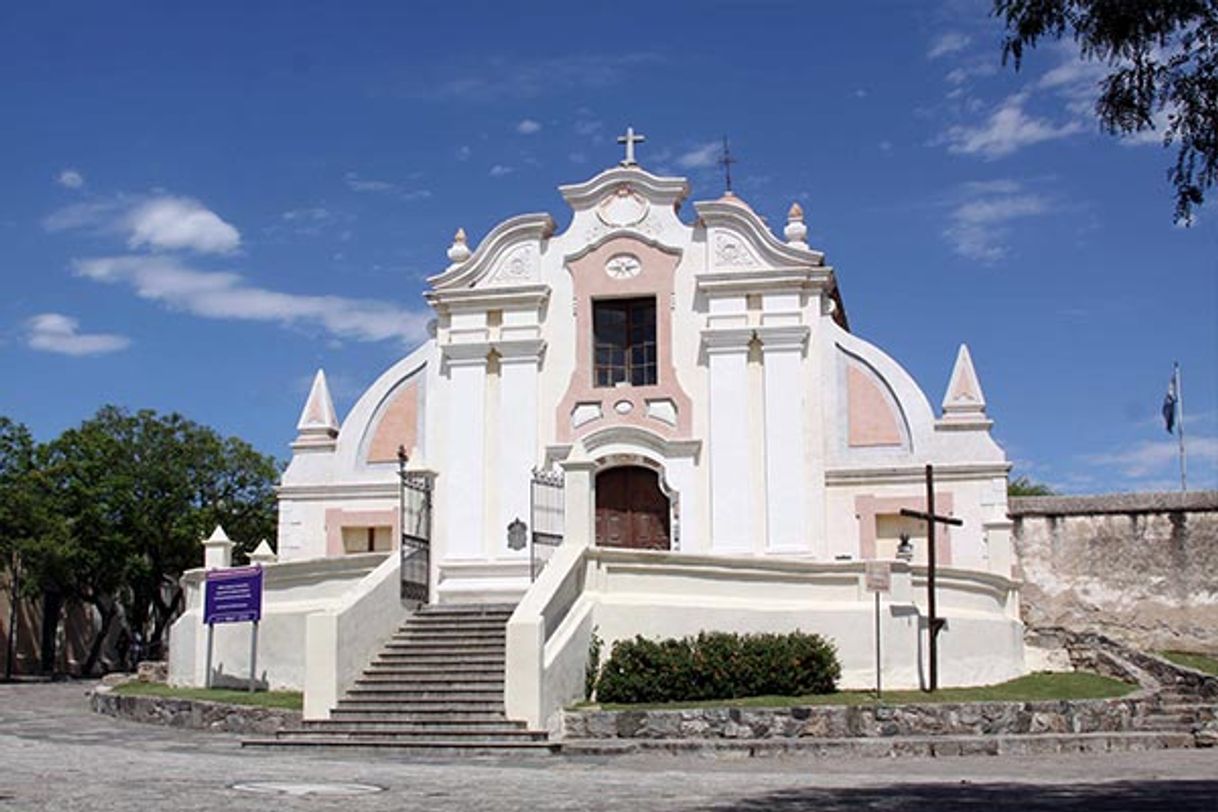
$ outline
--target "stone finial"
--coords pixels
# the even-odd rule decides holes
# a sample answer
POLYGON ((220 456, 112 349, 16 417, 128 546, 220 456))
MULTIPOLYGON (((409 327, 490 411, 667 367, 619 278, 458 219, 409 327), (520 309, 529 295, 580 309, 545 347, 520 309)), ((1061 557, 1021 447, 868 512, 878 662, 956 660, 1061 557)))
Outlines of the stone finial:
POLYGON ((221 526, 217 525, 210 537, 201 542, 204 547, 204 566, 208 569, 220 569, 232 567, 232 551, 234 544, 228 537, 221 526))
POLYGON ((468 246, 466 233, 463 228, 458 228, 454 236, 453 242, 447 252, 447 256, 451 263, 458 264, 467 260, 471 256, 471 252, 468 246))
POLYGON ((988 428, 991 423, 986 417, 986 402, 967 345, 961 343, 942 405, 943 415, 942 422, 963 427, 988 428))
POLYGON ((297 426, 298 434, 292 448, 333 448, 339 432, 339 424, 329 391, 324 371, 319 369, 316 374, 297 426))
POLYGON ((262 539, 253 552, 249 556, 250 563, 261 564, 271 564, 277 562, 277 556, 270 546, 266 539, 262 539))
POLYGON ((793 202, 789 210, 787 224, 783 230, 788 244, 794 247, 806 249, 809 247, 806 240, 808 230, 804 220, 804 211, 798 202, 793 202))

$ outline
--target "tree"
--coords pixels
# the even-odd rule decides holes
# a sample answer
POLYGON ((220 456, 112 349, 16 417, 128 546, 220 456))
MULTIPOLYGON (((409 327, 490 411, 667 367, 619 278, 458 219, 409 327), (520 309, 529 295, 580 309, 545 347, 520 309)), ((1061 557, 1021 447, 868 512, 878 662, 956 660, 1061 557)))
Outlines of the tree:
POLYGON ((1013 497, 1044 496, 1055 495, 1055 491, 1049 486, 1043 483, 1035 482, 1025 475, 1021 475, 1009 481, 1008 486, 1008 496, 1013 497))
POLYGON ((119 621, 128 635, 140 634, 151 657, 161 655, 166 629, 182 608, 181 573, 202 564, 201 540, 216 524, 222 524, 246 546, 274 535, 275 519, 274 483, 278 473, 275 461, 235 438, 226 438, 175 413, 163 416, 148 410, 132 413, 109 405, 76 428, 66 431, 46 446, 41 467, 66 530, 59 536, 44 540, 31 555, 31 566, 45 594, 91 605, 101 620, 81 671, 89 674, 95 667, 112 624, 119 621))
POLYGON ((1021 66, 1026 49, 1035 47, 1043 38, 1060 39, 1068 34, 1077 42, 1083 59, 1104 61, 1111 70, 1101 82, 1101 93, 1094 108, 1101 125, 1110 134, 1127 135, 1155 128, 1155 114, 1167 114, 1164 144, 1178 144, 1176 162, 1167 174, 1175 189, 1175 219, 1190 224, 1195 209, 1204 203, 1204 194, 1218 182, 1218 0, 994 0, 994 15, 1004 20, 1006 29, 1002 61, 1013 60, 1016 70, 1021 66))

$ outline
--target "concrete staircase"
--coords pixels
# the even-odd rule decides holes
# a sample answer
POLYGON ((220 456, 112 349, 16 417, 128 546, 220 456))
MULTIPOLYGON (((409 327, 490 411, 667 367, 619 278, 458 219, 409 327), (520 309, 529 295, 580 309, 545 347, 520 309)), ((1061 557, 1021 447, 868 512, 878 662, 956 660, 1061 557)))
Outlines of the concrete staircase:
POLYGON ((488 754, 508 752, 550 752, 556 748, 545 731, 528 730, 522 722, 509 721, 504 714, 505 627, 513 608, 509 606, 425 606, 413 614, 388 642, 331 713, 329 720, 303 722, 300 729, 281 731, 273 738, 245 740, 242 746, 284 748, 316 747, 393 749, 442 754, 488 754))

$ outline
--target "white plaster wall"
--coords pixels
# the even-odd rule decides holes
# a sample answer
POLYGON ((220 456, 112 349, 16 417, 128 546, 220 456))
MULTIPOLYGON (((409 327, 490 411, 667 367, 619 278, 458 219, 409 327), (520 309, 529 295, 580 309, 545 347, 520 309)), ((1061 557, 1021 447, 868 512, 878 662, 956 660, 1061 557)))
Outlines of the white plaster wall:
MULTIPOLYGON (((264 565, 263 618, 259 625, 257 677, 273 690, 302 690, 305 684, 306 623, 310 614, 330 609, 387 557, 383 554, 375 553, 337 558, 264 565)), ((170 627, 169 681, 174 685, 201 686, 205 684, 207 627, 203 624, 203 570, 192 570, 183 575, 186 611, 170 627)), ((248 680, 251 624, 218 624, 215 628, 212 668, 222 683, 232 679, 248 680)))

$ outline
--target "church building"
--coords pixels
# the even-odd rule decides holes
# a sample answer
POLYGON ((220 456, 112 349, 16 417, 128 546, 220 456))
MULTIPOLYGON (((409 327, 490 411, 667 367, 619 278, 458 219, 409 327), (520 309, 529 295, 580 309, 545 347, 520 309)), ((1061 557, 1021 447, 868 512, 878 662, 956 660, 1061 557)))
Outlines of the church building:
POLYGON ((926 465, 934 465, 934 511, 961 521, 935 530, 941 685, 991 684, 1025 673, 1006 499, 1008 461, 991 436, 985 399, 966 345, 943 364, 948 386, 938 410, 895 359, 851 331, 838 273, 809 241, 803 210, 794 203, 778 233, 733 192, 690 204, 687 179, 654 175, 635 162, 636 134, 627 131, 625 160, 583 182, 559 187, 572 215, 563 229, 546 213, 509 216, 472 247, 459 229, 425 296, 436 315, 430 338, 380 375, 340 421, 318 371, 279 492, 278 566, 388 552, 406 604, 514 606, 507 630, 505 702, 508 716, 544 726, 557 708, 581 696, 590 639, 681 636, 705 630, 817 632, 836 643, 846 688, 874 685, 874 606, 867 565, 884 561, 891 580, 882 596, 885 686, 911 688, 926 684, 927 663, 927 527, 901 510, 927 510, 926 465))

